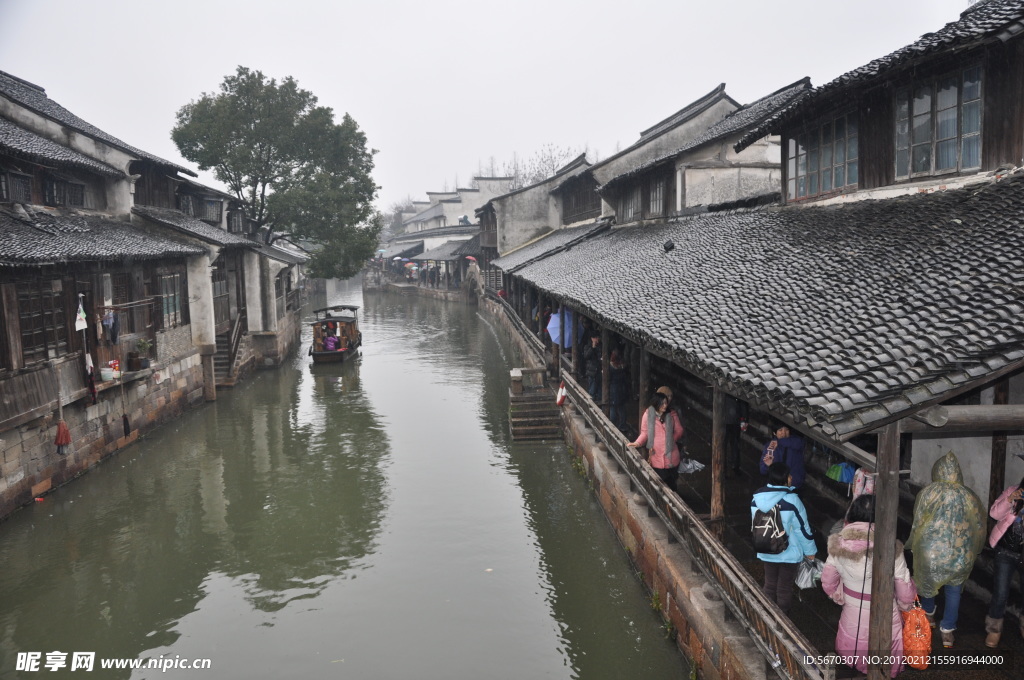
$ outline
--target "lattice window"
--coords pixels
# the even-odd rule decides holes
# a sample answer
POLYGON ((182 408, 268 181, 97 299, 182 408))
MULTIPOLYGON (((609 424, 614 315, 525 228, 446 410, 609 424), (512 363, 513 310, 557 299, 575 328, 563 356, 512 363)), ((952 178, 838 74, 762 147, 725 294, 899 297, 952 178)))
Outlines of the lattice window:
POLYGON ((68 183, 66 192, 67 202, 68 206, 83 207, 85 204, 85 188, 83 184, 68 183))
POLYGON ((68 353, 66 317, 62 281, 58 279, 43 280, 17 283, 16 287, 23 361, 25 365, 56 358, 68 353))
POLYGON ((31 176, 11 173, 9 176, 10 184, 10 200, 19 203, 32 203, 31 176))
POLYGON ((661 178, 651 179, 649 190, 649 194, 648 215, 655 216, 663 215, 665 211, 665 180, 661 178))
POLYGON ((210 222, 219 223, 221 219, 222 202, 218 200, 204 200, 202 206, 203 212, 201 218, 202 220, 210 222))
POLYGON ((195 212, 194 199, 191 195, 180 195, 178 198, 179 210, 187 215, 194 216, 195 212))
POLYGON ((638 185, 626 190, 620 199, 619 220, 620 223, 626 223, 638 218, 641 210, 642 188, 638 185))

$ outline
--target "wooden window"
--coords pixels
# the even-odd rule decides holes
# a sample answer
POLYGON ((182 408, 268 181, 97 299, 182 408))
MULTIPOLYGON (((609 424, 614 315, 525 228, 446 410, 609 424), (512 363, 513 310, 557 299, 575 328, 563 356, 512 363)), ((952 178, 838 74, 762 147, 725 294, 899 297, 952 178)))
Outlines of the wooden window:
POLYGON ((85 189, 84 185, 75 183, 68 183, 66 191, 67 203, 68 206, 80 207, 84 207, 85 203, 85 189))
POLYGON ((67 183, 60 180, 48 177, 44 181, 44 201, 46 205, 53 206, 61 206, 66 204, 66 195, 67 183))
POLYGON ((10 201, 10 191, 7 173, 0 171, 0 201, 10 201))
POLYGON ((44 279, 30 282, 19 282, 16 286, 23 361, 25 365, 56 358, 68 353, 68 344, 65 307, 62 281, 58 279, 44 279))
POLYGON ((982 71, 978 65, 959 72, 928 81, 915 83, 897 91, 895 109, 895 175, 897 179, 943 174, 980 168, 981 160, 982 71))
POLYGON ((661 177, 650 180, 648 199, 648 215, 653 216, 659 216, 665 214, 665 180, 661 177))
POLYGON ((221 219, 221 211, 222 203, 218 200, 204 200, 202 206, 203 213, 202 214, 201 219, 209 222, 220 223, 221 219))
POLYGON ((570 224, 585 219, 600 216, 601 200, 596 191, 596 187, 592 180, 583 179, 573 182, 564 193, 563 212, 562 224, 570 224))
POLYGON ((187 301, 184 290, 184 276, 178 272, 173 274, 163 274, 157 276, 157 289, 161 298, 160 308, 161 312, 161 328, 165 329, 177 327, 187 323, 187 301))
POLYGON ((243 210, 235 210, 228 213, 228 223, 229 231, 237 233, 241 233, 244 232, 245 226, 245 215, 243 210))
POLYGON ((787 153, 787 200, 799 200, 841 191, 848 187, 857 186, 859 179, 859 156, 858 127, 856 115, 852 113, 834 117, 811 129, 788 140, 787 153))
POLYGON ((641 210, 642 188, 639 184, 626 190, 620 199, 619 218, 619 223, 623 224, 638 218, 641 210))
POLYGON ((221 325, 229 323, 231 319, 230 312, 230 299, 227 264, 222 255, 215 261, 211 276, 214 308, 214 317, 215 325, 221 325))
POLYGON ((179 195, 179 210, 187 215, 194 216, 195 212, 194 205, 194 200, 192 196, 188 195, 179 195))
MULTIPOLYGON (((112 305, 126 305, 134 300, 133 296, 132 277, 129 272, 111 274, 112 305)), ((120 335, 128 335, 136 332, 135 312, 134 307, 116 312, 119 317, 119 327, 120 335)))
POLYGON ((32 203, 31 176, 12 173, 9 175, 10 185, 10 200, 19 203, 32 203))

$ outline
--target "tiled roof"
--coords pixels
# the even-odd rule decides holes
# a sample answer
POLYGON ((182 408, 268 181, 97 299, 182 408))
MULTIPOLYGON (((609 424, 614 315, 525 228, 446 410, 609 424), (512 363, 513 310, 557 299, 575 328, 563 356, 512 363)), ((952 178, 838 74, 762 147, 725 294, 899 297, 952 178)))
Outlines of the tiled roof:
POLYGON ((683 146, 672 152, 656 158, 614 178, 598 189, 601 191, 636 176, 681 154, 709 143, 734 135, 757 125, 780 110, 803 97, 810 89, 810 78, 805 78, 774 92, 729 114, 726 118, 709 128, 702 134, 689 141, 683 146))
POLYGON ((455 252, 464 245, 464 241, 447 241, 439 246, 411 258, 411 259, 421 261, 431 260, 440 261, 449 261, 459 259, 455 252))
POLYGON ((451 225, 408 233, 404 233, 394 237, 391 241, 395 243, 403 241, 420 240, 437 236, 443 236, 463 234, 473 234, 479 232, 481 226, 477 225, 451 225))
POLYGON ((480 234, 476 234, 469 240, 460 242, 460 247, 452 254, 461 259, 466 256, 471 256, 478 257, 482 255, 482 250, 480 244, 480 234))
POLYGON ((194 171, 163 159, 131 146, 86 122, 49 98, 44 89, 4 72, 0 70, 0 94, 35 112, 92 137, 103 141, 141 159, 149 160, 175 169, 193 176, 197 176, 194 171))
POLYGON ((68 147, 61 145, 22 128, 5 119, 0 118, 0 151, 6 152, 14 156, 19 156, 38 163, 83 168, 106 176, 123 177, 124 173, 113 167, 90 158, 68 147))
POLYGON ((186 214, 178 210, 148 206, 134 206, 132 212, 152 221, 171 228, 185 234, 219 246, 259 248, 259 244, 244 237, 213 226, 186 214))
POLYGON ((181 257, 201 254, 205 251, 198 247, 140 232, 129 223, 97 216, 57 215, 46 211, 16 208, 12 210, 0 209, 0 265, 10 266, 73 262, 124 260, 143 260, 167 257, 181 257))
POLYGON ((520 269, 515 274, 714 384, 766 409, 798 418, 834 439, 870 429, 926 401, 940 399, 957 388, 1024 359, 1024 173, 1003 180, 953 191, 827 207, 767 208, 760 211, 706 214, 663 225, 616 229, 520 269), (666 254, 662 245, 671 239, 676 247, 666 254))
POLYGON ((303 264, 309 261, 309 257, 297 252, 272 244, 272 245, 262 247, 260 253, 273 259, 288 264, 303 264))
POLYGON ((540 239, 524 246, 492 261, 492 265, 501 269, 507 273, 511 273, 537 259, 542 258, 589 237, 608 227, 607 223, 603 221, 598 221, 577 227, 559 229, 551 232, 540 239))
POLYGON ((389 244, 387 248, 380 256, 384 259, 392 259, 395 257, 407 257, 418 252, 422 252, 423 246, 423 240, 418 241, 389 244))
POLYGON ((913 43, 842 75, 830 82, 815 89, 807 96, 789 105, 746 134, 737 145, 738 151, 771 131, 775 131, 799 113, 823 102, 833 103, 840 99, 844 91, 869 85, 901 68, 914 65, 941 52, 965 49, 987 41, 1007 39, 1024 31, 1024 0, 983 0, 961 13, 959 20, 948 23, 938 31, 925 34, 913 43))

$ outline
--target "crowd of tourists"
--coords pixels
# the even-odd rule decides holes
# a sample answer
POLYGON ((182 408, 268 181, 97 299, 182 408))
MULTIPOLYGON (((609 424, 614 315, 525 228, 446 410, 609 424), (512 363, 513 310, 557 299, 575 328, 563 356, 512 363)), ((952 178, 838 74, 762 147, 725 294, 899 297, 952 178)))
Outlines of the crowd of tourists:
MULTIPOLYGON (((779 422, 760 452, 759 469, 765 483, 752 496, 750 507, 755 548, 763 569, 763 593, 785 614, 791 609, 797 574, 802 565, 815 572, 825 593, 842 608, 835 641, 836 652, 861 672, 867 672, 875 512, 872 475, 859 473, 851 486, 854 498, 827 538, 816 534, 800 495, 806 476, 803 439, 779 422), (779 545, 757 544, 758 527, 785 538, 779 545), (819 542, 827 545, 827 556, 823 565, 817 559, 819 542)), ((897 540, 891 574, 895 583, 892 607, 892 657, 903 658, 903 613, 919 604, 944 648, 954 647, 961 592, 986 542, 984 507, 977 495, 963 483, 963 475, 955 453, 949 452, 934 463, 930 483, 916 495, 912 527, 905 545, 897 540), (904 550, 912 552, 912 570, 904 550)), ((1000 644, 1013 573, 1024 575, 1024 480, 1004 490, 988 511, 995 524, 986 541, 993 554, 993 593, 985 621, 986 645, 993 649, 1000 644)), ((641 418, 638 435, 627 446, 646 450, 645 458, 664 483, 675 491, 681 462, 685 461, 683 418, 669 387, 657 388, 641 418)), ((596 336, 584 350, 585 374, 592 397, 598 395, 589 362, 601 348, 596 336)), ((746 412, 735 407, 727 429, 736 432, 737 446, 741 427, 746 425, 746 412)), ((1024 599, 1021 601, 1020 633, 1024 637, 1024 599)), ((726 462, 737 469, 740 463, 730 452, 726 462)), ((901 662, 891 667, 893 677, 904 669, 901 662)))

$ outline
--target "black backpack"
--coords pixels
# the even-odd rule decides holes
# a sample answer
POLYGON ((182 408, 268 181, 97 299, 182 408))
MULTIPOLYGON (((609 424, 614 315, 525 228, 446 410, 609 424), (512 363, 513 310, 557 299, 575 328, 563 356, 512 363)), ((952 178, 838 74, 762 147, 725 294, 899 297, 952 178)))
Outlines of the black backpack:
POLYGON ((752 522, 753 546, 756 552, 767 554, 780 554, 788 548, 788 536, 784 528, 780 515, 781 500, 766 512, 759 509, 755 510, 752 522))

